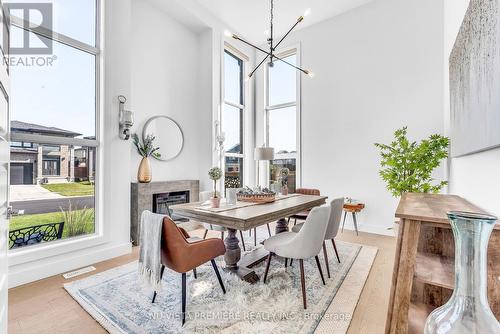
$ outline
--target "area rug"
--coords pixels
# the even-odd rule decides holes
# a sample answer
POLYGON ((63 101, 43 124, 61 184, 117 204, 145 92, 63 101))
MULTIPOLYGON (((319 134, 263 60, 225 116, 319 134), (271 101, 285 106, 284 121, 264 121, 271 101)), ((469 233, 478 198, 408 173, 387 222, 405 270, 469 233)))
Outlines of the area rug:
MULTIPOLYGON (((313 333, 318 328, 319 332, 343 333, 347 331, 351 318, 377 252, 376 248, 337 241, 337 246, 341 260, 340 265, 336 259, 330 242, 328 248, 331 279, 327 277, 322 255, 320 255, 326 282, 326 287, 322 283, 314 259, 304 261, 308 309, 303 309, 302 302, 298 261, 294 261, 293 266, 285 269, 283 261, 278 258, 273 260, 266 284, 260 282, 253 285, 242 281, 231 273, 221 270, 221 274, 228 294, 222 293, 210 263, 198 268, 198 276, 195 280, 192 274, 188 274, 188 283, 186 324, 181 327, 181 275, 166 269, 162 284, 164 289, 158 294, 155 304, 151 304, 152 290, 139 282, 137 271, 137 261, 65 285, 65 289, 80 305, 110 333, 292 333, 313 333), (337 292, 343 303, 335 302, 337 292), (350 271, 356 269, 356 274, 350 271)), ((262 278, 266 263, 262 263, 254 268, 257 274, 262 278)), ((223 268, 223 259, 217 259, 219 267, 223 268)))

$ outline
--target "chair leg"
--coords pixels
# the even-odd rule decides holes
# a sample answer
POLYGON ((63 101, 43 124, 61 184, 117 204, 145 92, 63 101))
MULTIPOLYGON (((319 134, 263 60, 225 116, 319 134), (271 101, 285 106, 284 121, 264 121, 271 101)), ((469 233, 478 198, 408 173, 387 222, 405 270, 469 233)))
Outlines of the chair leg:
POLYGON ((287 222, 289 225, 291 217, 288 217, 287 222))
POLYGON ((270 227, 268 223, 267 226, 269 237, 273 236, 271 234, 271 232, 270 227))
POLYGON ((333 246, 334 249, 339 263, 340 263, 340 260, 338 252, 336 246, 334 239, 331 239, 333 246))
POLYGON ((246 251, 245 244, 242 231, 240 229, 239 233, 240 231, 240 235, 242 246, 244 251, 246 251))
POLYGON ((224 231, 222 231, 221 234, 221 240, 225 241, 224 240, 224 231))
POLYGON ((257 244, 257 237, 256 228, 254 228, 254 245, 256 248, 257 244))
POLYGON ((185 323, 186 302, 186 273, 182 273, 182 325, 186 324, 185 323))
MULTIPOLYGON (((162 265, 160 273, 160 280, 162 279, 165 268, 165 267, 166 266, 162 265)), ((154 291, 152 299, 152 303, 154 303, 157 295, 157 291, 154 291)))
POLYGON ((304 268, 303 259, 299 259, 300 268, 301 278, 301 283, 302 293, 303 303, 304 309, 307 309, 306 294, 305 283, 305 279, 304 268))
POLYGON ((285 268, 289 267, 288 266, 288 258, 285 258, 285 268))
POLYGON ((326 245, 324 241, 323 242, 323 250, 325 262, 326 267, 327 271, 328 278, 331 278, 330 274, 329 263, 328 256, 326 248, 326 245))
POLYGON ((295 227, 297 223, 297 219, 295 217, 294 221, 294 225, 295 227))
POLYGON ((208 233, 208 229, 205 229, 204 236, 203 234, 203 239, 206 239, 206 237, 208 233))
POLYGON ((264 283, 266 283, 267 278, 270 265, 273 254, 271 251, 268 256, 265 272, 263 280, 264 283))
POLYGON ((291 258, 290 261, 289 265, 292 266, 293 262, 293 258, 291 258))
POLYGON ((321 266, 319 259, 319 257, 317 256, 315 256, 316 263, 322 280, 324 286, 325 285, 326 285, 323 274, 321 266))
POLYGON ((193 270, 193 275, 196 280, 197 278, 197 271, 195 267, 193 270))
POLYGON ((344 216, 343 221, 342 228, 341 232, 343 233, 345 224, 346 216, 347 216, 347 212, 344 212, 344 216))
POLYGON ((214 260, 212 258, 211 262, 217 277, 222 290, 225 295, 226 291, 222 280, 216 264, 214 260))

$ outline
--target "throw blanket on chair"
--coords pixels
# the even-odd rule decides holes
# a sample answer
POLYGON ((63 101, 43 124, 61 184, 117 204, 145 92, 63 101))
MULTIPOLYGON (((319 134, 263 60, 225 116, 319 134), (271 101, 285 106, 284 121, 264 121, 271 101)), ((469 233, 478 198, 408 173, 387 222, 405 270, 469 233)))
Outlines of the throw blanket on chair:
POLYGON ((139 277, 156 291, 161 291, 161 252, 162 228, 164 215, 156 214, 146 210, 141 214, 140 237, 139 270, 139 277))

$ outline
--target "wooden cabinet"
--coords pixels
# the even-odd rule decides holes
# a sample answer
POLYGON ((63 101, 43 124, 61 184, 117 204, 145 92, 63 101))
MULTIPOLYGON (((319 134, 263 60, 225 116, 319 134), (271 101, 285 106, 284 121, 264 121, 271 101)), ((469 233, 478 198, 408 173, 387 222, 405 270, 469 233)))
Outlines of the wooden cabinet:
MULTIPOLYGON (((427 317, 431 311, 447 302, 453 292, 454 284, 454 237, 446 213, 450 211, 463 211, 487 213, 460 197, 452 195, 422 194, 410 194, 403 195, 396 212, 396 217, 400 219, 390 300, 386 325, 386 334, 423 333, 423 328, 427 317)), ((500 224, 496 224, 490 239, 488 251, 488 297, 491 308, 497 319, 500 319, 500 224)))

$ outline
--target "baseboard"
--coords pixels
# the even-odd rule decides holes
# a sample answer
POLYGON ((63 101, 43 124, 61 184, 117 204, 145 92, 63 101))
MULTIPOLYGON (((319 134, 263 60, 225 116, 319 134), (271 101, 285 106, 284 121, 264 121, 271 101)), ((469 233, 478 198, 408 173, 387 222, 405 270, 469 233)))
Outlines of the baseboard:
MULTIPOLYGON (((360 224, 357 229, 361 232, 383 235, 388 236, 395 236, 395 232, 393 228, 381 225, 364 224, 360 224)), ((344 230, 349 230, 354 231, 354 227, 350 226, 346 226, 344 230)))
POLYGON ((63 273, 83 267, 130 253, 132 249, 130 242, 116 245, 105 245, 92 249, 86 249, 72 253, 55 256, 51 258, 46 258, 42 260, 25 263, 9 267, 9 273, 8 282, 9 288, 13 288, 25 284, 63 273))

